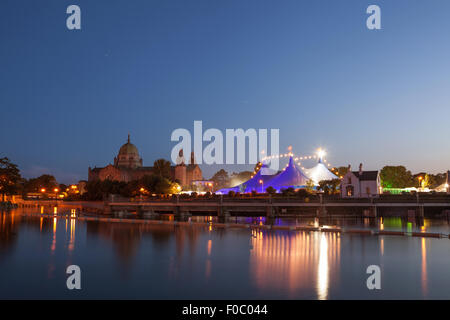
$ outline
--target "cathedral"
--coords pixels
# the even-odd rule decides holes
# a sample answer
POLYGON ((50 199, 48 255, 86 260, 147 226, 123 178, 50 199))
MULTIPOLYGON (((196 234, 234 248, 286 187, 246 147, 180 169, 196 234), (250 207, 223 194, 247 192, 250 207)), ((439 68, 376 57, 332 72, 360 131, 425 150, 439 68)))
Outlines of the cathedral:
MULTIPOLYGON (((114 163, 101 168, 96 167, 91 169, 89 166, 88 179, 89 181, 104 180, 112 180, 128 182, 139 179, 146 175, 151 175, 154 171, 153 167, 147 167, 143 166, 143 161, 139 154, 137 147, 130 142, 130 137, 128 134, 128 140, 119 150, 118 156, 114 158, 114 163)), ((194 155, 192 153, 190 164, 186 165, 181 150, 180 153, 181 159, 176 166, 171 166, 171 177, 173 181, 178 181, 182 187, 190 188, 194 181, 203 180, 201 168, 195 163, 194 155)))

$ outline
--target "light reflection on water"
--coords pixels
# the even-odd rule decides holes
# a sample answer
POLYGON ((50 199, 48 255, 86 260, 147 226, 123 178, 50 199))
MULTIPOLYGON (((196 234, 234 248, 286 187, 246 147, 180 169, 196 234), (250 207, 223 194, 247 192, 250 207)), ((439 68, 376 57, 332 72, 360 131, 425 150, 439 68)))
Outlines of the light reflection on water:
MULTIPOLYGON (((38 217, 22 216, 19 212, 1 213, 0 238, 0 284, 0 298, 110 298, 245 299, 347 299, 450 298, 447 288, 450 284, 449 240, 402 237, 353 236, 329 232, 314 232, 276 231, 256 229, 219 229, 210 225, 202 227, 188 227, 77 221, 75 211, 69 211, 65 217, 38 217), (83 270, 84 289, 76 295, 64 289, 66 266, 77 263, 83 270), (367 265, 380 264, 383 274, 381 292, 371 292, 365 287, 367 265), (27 268, 33 268, 33 272, 24 272, 27 268)), ((422 226, 413 224, 409 226, 400 220, 384 218, 368 224, 381 225, 385 228, 439 228, 444 231, 447 225, 425 220, 422 226)), ((312 225, 324 225, 324 220, 300 221, 312 225)), ((333 220, 325 223, 335 225, 344 222, 333 220)), ((214 221, 214 217, 205 217, 205 221, 214 221)), ((368 222, 361 219, 360 224, 364 226, 368 222)), ((255 225, 262 221, 256 219, 255 225)))
POLYGON ((426 258, 427 260, 426 253, 426 240, 427 239, 423 238, 421 240, 421 247, 422 261, 421 259, 422 267, 421 279, 422 281, 422 290, 425 297, 426 297, 428 293, 427 283, 427 263, 426 258))
POLYGON ((340 235, 335 233, 284 233, 256 230, 252 230, 252 249, 250 255, 250 273, 257 287, 262 291, 279 290, 287 290, 291 298, 295 297, 294 293, 303 288, 310 289, 309 286, 314 285, 318 299, 327 299, 329 283, 329 269, 332 268, 334 273, 339 274, 340 235), (310 279, 316 279, 315 283, 310 279))

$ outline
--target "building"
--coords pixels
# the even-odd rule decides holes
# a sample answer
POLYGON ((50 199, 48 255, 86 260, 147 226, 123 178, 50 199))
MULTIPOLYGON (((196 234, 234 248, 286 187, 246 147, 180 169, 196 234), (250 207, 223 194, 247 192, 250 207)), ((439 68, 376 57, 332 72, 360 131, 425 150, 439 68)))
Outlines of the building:
POLYGON ((340 184, 341 196, 344 198, 364 198, 373 196, 381 194, 381 185, 379 171, 363 171, 361 163, 358 171, 351 171, 351 167, 349 164, 349 170, 342 179, 340 184))
MULTIPOLYGON (((120 147, 117 157, 114 158, 114 162, 104 167, 97 167, 93 168, 89 167, 88 176, 88 181, 92 181, 101 180, 99 181, 109 180, 122 181, 127 182, 140 179, 144 176, 153 174, 155 168, 151 167, 143 166, 143 160, 140 156, 137 147, 130 142, 130 135, 128 135, 128 139, 126 143, 120 147)), ((186 165, 180 151, 181 161, 175 166, 171 166, 171 179, 179 182, 182 187, 190 187, 193 181, 198 180, 203 180, 201 168, 195 163, 194 155, 191 153, 191 160, 190 164, 186 165)))

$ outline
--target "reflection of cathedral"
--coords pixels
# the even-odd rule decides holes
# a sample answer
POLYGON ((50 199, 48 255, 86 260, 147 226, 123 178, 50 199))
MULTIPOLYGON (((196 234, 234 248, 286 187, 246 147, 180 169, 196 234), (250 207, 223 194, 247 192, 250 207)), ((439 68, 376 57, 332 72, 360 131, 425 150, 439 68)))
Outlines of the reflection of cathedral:
MULTIPOLYGON (((114 164, 110 164, 102 168, 89 168, 89 173, 88 177, 89 181, 102 180, 114 180, 127 182, 140 179, 145 175, 151 175, 154 171, 153 167, 144 167, 143 162, 135 145, 130 142, 130 136, 128 136, 128 141, 120 149, 118 155, 114 159, 114 164)), ((194 180, 202 180, 202 172, 198 165, 195 163, 193 155, 191 155, 191 161, 189 165, 185 165, 183 161, 175 166, 171 166, 171 176, 173 180, 178 180, 182 186, 190 186, 194 180)))

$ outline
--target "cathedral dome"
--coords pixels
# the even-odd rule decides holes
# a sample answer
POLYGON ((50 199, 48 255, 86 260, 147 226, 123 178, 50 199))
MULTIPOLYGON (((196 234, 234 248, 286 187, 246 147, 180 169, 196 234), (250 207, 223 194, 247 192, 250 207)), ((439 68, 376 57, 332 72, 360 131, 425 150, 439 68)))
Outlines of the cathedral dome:
POLYGON ((121 146, 121 147, 117 156, 114 161, 115 166, 127 167, 131 168, 142 167, 142 159, 140 158, 138 150, 136 146, 130 142, 130 137, 128 134, 128 142, 121 146))
POLYGON ((137 147, 133 144, 129 142, 125 143, 127 144, 122 145, 119 151, 119 155, 134 155, 138 156, 139 155, 137 147))

